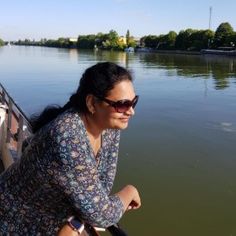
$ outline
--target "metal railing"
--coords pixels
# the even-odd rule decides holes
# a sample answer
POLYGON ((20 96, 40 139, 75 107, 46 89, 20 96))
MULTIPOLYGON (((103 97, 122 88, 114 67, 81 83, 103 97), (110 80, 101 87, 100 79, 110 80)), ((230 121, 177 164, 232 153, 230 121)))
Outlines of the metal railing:
POLYGON ((2 84, 0 82, 0 143, 0 147, 1 157, 5 168, 7 168, 16 158, 20 158, 22 150, 22 145, 25 138, 31 135, 32 131, 29 119, 27 117, 17 104, 15 103, 13 99, 8 93, 2 84))

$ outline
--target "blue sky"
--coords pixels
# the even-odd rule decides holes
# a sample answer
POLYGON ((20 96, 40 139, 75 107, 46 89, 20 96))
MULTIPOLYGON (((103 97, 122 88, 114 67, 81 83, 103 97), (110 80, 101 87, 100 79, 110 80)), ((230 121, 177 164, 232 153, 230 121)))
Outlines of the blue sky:
POLYGON ((178 32, 182 29, 192 28, 195 29, 207 29, 209 25, 209 9, 212 5, 212 18, 211 29, 215 31, 221 22, 229 22, 236 32, 236 0, 230 0, 221 1, 217 0, 171 0, 167 1, 159 0, 65 0, 0 0, 0 38, 6 40, 15 40, 28 38, 33 39, 49 38, 56 39, 59 37, 76 37, 83 34, 95 34, 99 32, 107 33, 112 29, 117 31, 119 35, 125 35, 128 28, 133 36, 139 37, 150 34, 158 35, 167 33, 171 30, 178 32))

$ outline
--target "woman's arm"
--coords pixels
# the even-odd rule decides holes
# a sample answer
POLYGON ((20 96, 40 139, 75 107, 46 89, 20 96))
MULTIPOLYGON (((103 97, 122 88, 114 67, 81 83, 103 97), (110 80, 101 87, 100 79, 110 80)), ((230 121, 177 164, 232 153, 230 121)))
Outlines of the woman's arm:
POLYGON ((112 129, 114 130, 107 130, 105 134, 104 135, 105 142, 108 143, 109 148, 105 157, 104 166, 103 164, 101 173, 100 177, 100 180, 102 184, 108 195, 112 192, 111 191, 114 181, 116 174, 117 165, 119 148, 120 134, 120 130, 112 129))
MULTIPOLYGON (((126 210, 135 209, 139 208, 141 205, 141 201, 137 190, 134 186, 130 185, 126 185, 122 190, 115 194, 118 196, 119 196, 126 210)), ((78 236, 78 233, 71 228, 68 224, 65 224, 60 230, 58 234, 58 236, 78 236)))
POLYGON ((138 209, 141 205, 141 200, 138 192, 136 188, 132 185, 126 185, 122 190, 115 194, 121 199, 121 200, 126 211, 127 210, 134 209, 138 209))
POLYGON ((107 227, 119 221, 125 210, 123 203, 118 195, 108 195, 106 190, 100 180, 97 168, 97 163, 90 148, 86 138, 84 136, 85 134, 83 129, 78 124, 76 125, 69 119, 72 117, 68 117, 64 122, 58 122, 58 126, 54 124, 50 133, 51 140, 49 146, 51 150, 47 150, 52 158, 48 163, 46 171, 52 184, 58 188, 61 193, 63 193, 68 200, 69 205, 68 206, 75 210, 76 209, 80 218, 94 226, 103 227, 107 227))

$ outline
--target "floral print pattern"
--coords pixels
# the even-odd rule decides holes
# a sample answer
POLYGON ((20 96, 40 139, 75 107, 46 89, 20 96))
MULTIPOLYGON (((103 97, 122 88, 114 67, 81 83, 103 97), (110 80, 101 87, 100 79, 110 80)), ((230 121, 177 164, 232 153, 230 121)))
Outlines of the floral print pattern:
POLYGON ((119 197, 115 195, 110 195, 116 171, 120 135, 120 131, 111 129, 105 130, 102 135, 102 145, 95 158, 92 148, 90 144, 84 124, 76 110, 70 109, 59 116, 36 133, 29 144, 25 149, 20 160, 17 161, 6 170, 0 177, 0 235, 55 235, 65 222, 69 216, 74 215, 95 226, 106 227, 118 222, 124 212, 123 205, 119 197))

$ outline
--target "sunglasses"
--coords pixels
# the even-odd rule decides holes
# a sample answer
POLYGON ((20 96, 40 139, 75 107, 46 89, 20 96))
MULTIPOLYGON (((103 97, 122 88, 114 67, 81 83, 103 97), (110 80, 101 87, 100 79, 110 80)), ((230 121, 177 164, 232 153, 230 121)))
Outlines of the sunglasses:
POLYGON ((132 101, 130 100, 124 99, 126 100, 112 101, 111 100, 104 98, 98 98, 101 100, 105 102, 111 106, 117 111, 115 112, 122 113, 123 113, 127 111, 132 107, 132 108, 136 108, 135 107, 138 101, 139 97, 137 94, 134 99, 132 101))

